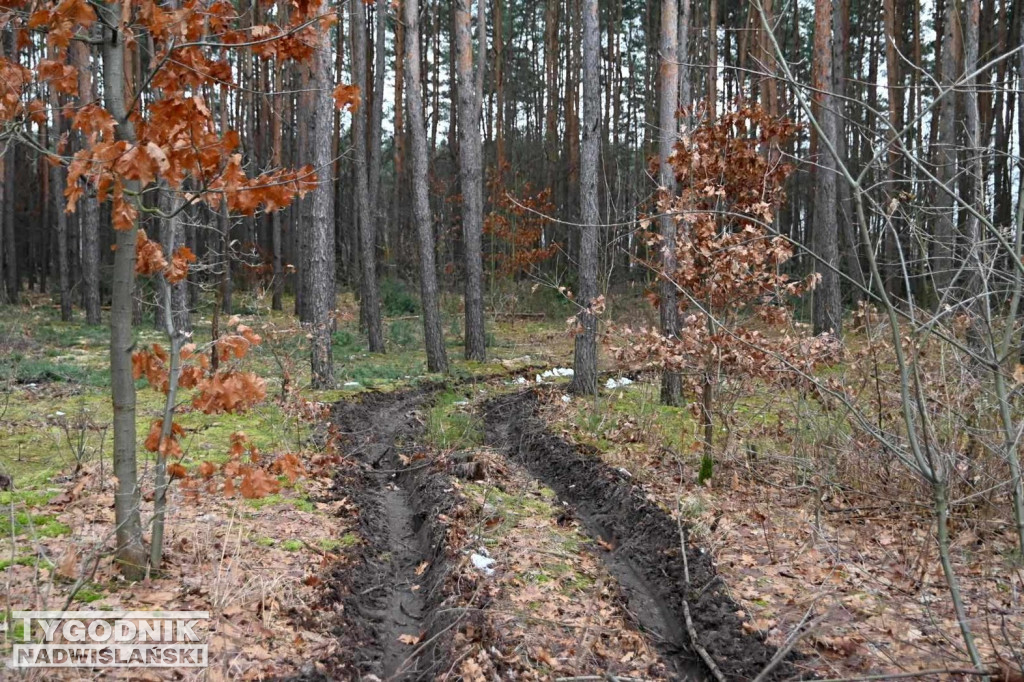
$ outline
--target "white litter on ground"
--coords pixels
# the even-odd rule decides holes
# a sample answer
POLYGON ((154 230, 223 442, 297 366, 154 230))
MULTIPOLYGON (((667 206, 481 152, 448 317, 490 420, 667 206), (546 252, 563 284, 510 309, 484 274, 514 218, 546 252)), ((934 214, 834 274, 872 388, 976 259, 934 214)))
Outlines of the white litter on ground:
POLYGON ((546 380, 563 377, 574 377, 574 370, 570 368, 555 368, 546 371, 540 374, 536 375, 536 383, 544 383, 546 380))
POLYGON ((483 572, 484 574, 489 576, 494 574, 494 569, 491 567, 496 563, 494 559, 482 555, 475 552, 471 554, 470 558, 475 568, 483 572))
POLYGON ((358 387, 362 385, 358 382, 353 381, 349 381, 344 383, 344 387, 358 387))
POLYGON ((618 379, 612 378, 608 379, 605 385, 606 389, 610 390, 627 386, 633 383, 633 381, 626 377, 622 377, 618 379))

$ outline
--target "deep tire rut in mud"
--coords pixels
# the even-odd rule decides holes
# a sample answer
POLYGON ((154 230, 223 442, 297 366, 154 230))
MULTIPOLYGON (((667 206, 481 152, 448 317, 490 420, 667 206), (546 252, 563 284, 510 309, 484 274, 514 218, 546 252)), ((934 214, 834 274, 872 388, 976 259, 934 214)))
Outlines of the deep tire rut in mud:
MULTIPOLYGON (((585 530, 606 549, 596 550, 612 575, 618 580, 627 599, 632 618, 646 631, 678 679, 712 679, 689 641, 684 616, 684 597, 688 602, 699 645, 706 650, 727 680, 754 679, 772 660, 777 651, 757 635, 746 632, 738 615, 739 608, 717 578, 709 555, 687 546, 685 565, 678 522, 652 501, 625 475, 575 445, 551 433, 537 415, 538 397, 531 390, 487 400, 482 409, 488 443, 525 467, 572 508, 585 530), (690 578, 690 589, 687 595, 686 567, 690 578)), ((800 679, 800 673, 789 659, 776 665, 765 680, 800 679)))
POLYGON ((430 399, 430 390, 414 390, 392 394, 366 394, 355 400, 337 403, 333 419, 340 432, 343 454, 356 460, 359 466, 341 469, 335 480, 335 496, 348 498, 358 507, 360 542, 349 551, 347 559, 334 567, 329 578, 327 602, 339 612, 333 634, 340 640, 336 659, 322 663, 325 675, 330 679, 421 680, 437 675, 446 658, 445 637, 452 617, 433 613, 440 601, 447 563, 444 526, 436 522, 453 505, 450 489, 445 490, 445 476, 431 472, 429 460, 409 466, 401 458, 416 456, 415 438, 424 430, 419 411, 430 399))

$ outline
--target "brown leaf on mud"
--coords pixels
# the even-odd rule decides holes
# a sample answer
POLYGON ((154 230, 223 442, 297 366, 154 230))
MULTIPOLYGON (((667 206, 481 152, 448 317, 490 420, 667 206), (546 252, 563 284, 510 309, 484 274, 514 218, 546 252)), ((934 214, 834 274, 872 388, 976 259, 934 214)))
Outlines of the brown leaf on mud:
POLYGON ((409 645, 417 645, 420 641, 421 637, 415 635, 407 634, 403 634, 398 637, 398 641, 404 644, 409 645))

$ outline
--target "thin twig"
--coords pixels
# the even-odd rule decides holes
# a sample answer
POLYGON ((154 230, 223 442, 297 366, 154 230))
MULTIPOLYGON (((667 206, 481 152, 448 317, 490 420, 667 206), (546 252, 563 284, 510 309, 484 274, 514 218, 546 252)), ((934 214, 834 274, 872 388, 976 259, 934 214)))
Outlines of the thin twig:
POLYGON ((682 604, 687 632, 692 646, 701 658, 714 678, 719 682, 725 682, 725 678, 715 661, 703 646, 699 643, 693 623, 688 603, 691 582, 688 567, 687 546, 681 514, 677 514, 677 519, 684 570, 684 592, 682 600, 682 604))

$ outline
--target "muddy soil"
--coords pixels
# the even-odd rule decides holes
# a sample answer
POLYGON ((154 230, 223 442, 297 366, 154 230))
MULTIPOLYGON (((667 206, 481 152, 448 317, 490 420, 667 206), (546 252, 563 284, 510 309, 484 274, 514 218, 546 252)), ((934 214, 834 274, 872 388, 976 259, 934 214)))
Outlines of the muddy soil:
MULTIPOLYGON (((527 391, 486 401, 483 414, 489 444, 502 450, 556 492, 561 500, 569 505, 589 534, 600 540, 602 559, 625 591, 631 611, 639 626, 649 633, 680 679, 711 679, 690 642, 684 620, 683 598, 687 596, 697 638, 728 680, 752 679, 767 666, 777 652, 758 635, 746 632, 737 613, 741 608, 727 595, 708 554, 688 545, 686 552, 691 587, 687 590, 679 524, 667 513, 649 500, 629 477, 549 431, 536 413, 539 402, 534 391, 527 391)), ((791 659, 778 664, 767 676, 768 680, 800 679, 800 672, 791 659)))
POLYGON ((414 439, 424 430, 419 410, 430 401, 430 390, 416 389, 392 394, 370 394, 336 405, 333 418, 342 437, 342 454, 356 459, 356 466, 342 468, 336 477, 334 494, 339 498, 347 497, 359 509, 359 544, 345 550, 346 559, 334 566, 327 581, 328 594, 322 606, 336 611, 333 634, 339 639, 337 653, 331 661, 320 661, 321 675, 329 679, 429 680, 449 668, 448 656, 454 611, 440 609, 448 563, 445 524, 441 521, 455 504, 447 476, 417 450, 414 439))

